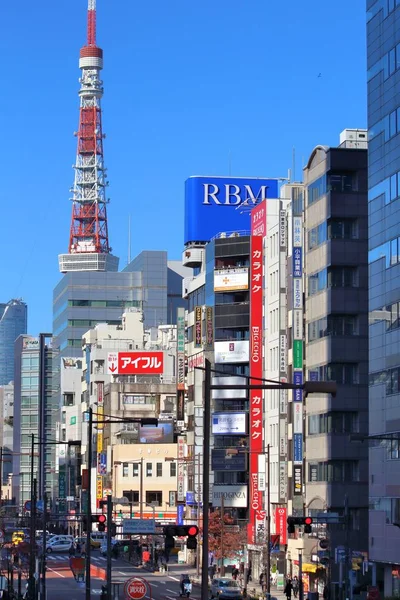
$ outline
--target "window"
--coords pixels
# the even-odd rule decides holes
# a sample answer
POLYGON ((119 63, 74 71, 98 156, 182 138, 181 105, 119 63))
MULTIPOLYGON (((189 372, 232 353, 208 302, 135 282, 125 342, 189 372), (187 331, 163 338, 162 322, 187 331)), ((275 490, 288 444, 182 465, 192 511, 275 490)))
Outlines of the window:
POLYGON ((358 433, 359 429, 359 422, 358 413, 350 411, 351 412, 333 412, 317 414, 308 416, 308 431, 309 435, 328 434, 334 433, 335 434, 358 433))
POLYGON ((358 239, 358 234, 357 219, 331 219, 328 224, 328 235, 329 239, 358 239))
POLYGON ((394 440, 389 440, 388 445, 388 449, 387 458, 390 460, 395 460, 400 458, 400 440, 398 439, 392 439, 394 440))
POLYGON ((326 176, 324 175, 309 185, 307 189, 308 193, 308 205, 312 204, 321 198, 326 192, 326 176))
POLYGON ((152 504, 156 506, 162 506, 162 491, 146 491, 146 504, 152 504))
POLYGON ((308 341, 311 342, 327 336, 354 336, 359 334, 358 323, 358 315, 328 315, 330 316, 313 321, 308 324, 308 341))
POLYGON ((146 477, 152 477, 153 473, 153 467, 152 463, 146 463, 146 477))
POLYGON ((129 463, 126 462, 122 464, 123 470, 123 477, 128 477, 129 475, 129 463))
POLYGON ((133 477, 138 477, 139 475, 139 470, 140 466, 139 463, 133 463, 133 477))
POLYGON ((339 384, 345 384, 349 385, 358 383, 358 365, 351 363, 332 363, 327 366, 326 376, 327 374, 327 380, 331 381, 335 381, 339 384))
POLYGON ((331 364, 315 367, 308 372, 311 373, 316 374, 316 380, 321 381, 326 380, 335 381, 339 384, 358 384, 358 365, 355 363, 329 363, 331 364))
POLYGON ((358 272, 356 267, 330 267, 328 270, 328 287, 357 287, 358 279, 358 272))
POLYGON ((359 465, 358 461, 346 460, 342 461, 338 460, 309 464, 308 482, 323 482, 334 483, 355 481, 359 481, 359 465))
POLYGON ((328 190, 334 192, 344 193, 353 192, 355 185, 355 174, 351 172, 343 173, 333 173, 331 172, 328 176, 328 190))
POLYGON ((163 464, 161 463, 156 463, 156 477, 162 477, 163 473, 163 464))
POLYGON ((386 395, 398 394, 400 387, 400 368, 398 367, 396 368, 390 369, 385 372, 387 373, 386 380, 386 395))
POLYGON ((308 246, 310 250, 315 247, 327 241, 327 222, 325 221, 308 232, 308 246))
POLYGON ((122 495, 127 498, 130 504, 134 505, 138 505, 139 503, 139 491, 128 490, 124 490, 122 495))
POLYGON ((175 462, 171 462, 170 465, 170 477, 176 477, 177 475, 177 466, 175 462))
POLYGON ((308 282, 308 291, 309 297, 321 291, 327 287, 327 269, 323 269, 323 270, 313 274, 309 277, 308 282))
POLYGON ((385 259, 385 267, 386 269, 396 265, 400 262, 399 252, 400 248, 400 238, 395 238, 390 241, 386 242, 379 246, 369 251, 369 263, 373 262, 380 259, 385 259))

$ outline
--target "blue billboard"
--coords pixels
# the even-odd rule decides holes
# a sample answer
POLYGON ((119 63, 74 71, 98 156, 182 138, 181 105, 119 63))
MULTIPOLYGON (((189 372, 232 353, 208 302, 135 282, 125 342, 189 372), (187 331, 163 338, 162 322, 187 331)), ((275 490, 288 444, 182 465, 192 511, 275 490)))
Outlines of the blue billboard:
POLYGON ((302 276, 302 248, 300 247, 294 247, 293 250, 293 277, 297 278, 301 278, 302 276))
POLYGON ((294 457, 293 455, 294 463, 302 463, 303 461, 303 435, 300 433, 294 433, 293 445, 294 457))
MULTIPOLYGON (((293 383, 298 386, 303 385, 303 375, 302 371, 294 371, 293 374, 293 383)), ((296 389, 294 390, 293 391, 293 402, 302 402, 303 400, 303 393, 302 389, 296 389)))
POLYGON ((246 206, 251 208, 266 198, 278 198, 279 183, 278 179, 228 177, 218 177, 195 176, 185 180, 185 214, 184 243, 195 242, 208 242, 220 232, 239 232, 250 231, 250 213, 248 209, 241 210, 237 207, 246 201, 246 206))

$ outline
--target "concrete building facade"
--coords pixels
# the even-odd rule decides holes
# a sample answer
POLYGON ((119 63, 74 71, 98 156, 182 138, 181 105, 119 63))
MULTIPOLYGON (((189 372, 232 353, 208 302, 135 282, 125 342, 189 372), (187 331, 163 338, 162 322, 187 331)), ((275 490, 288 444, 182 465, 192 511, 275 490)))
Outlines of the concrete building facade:
MULTIPOLYGON (((304 183, 306 190, 304 212, 304 246, 305 251, 304 272, 305 340, 304 374, 306 380, 321 380, 336 381, 338 386, 337 396, 323 395, 308 395, 303 408, 305 447, 303 467, 304 503, 307 516, 315 516, 326 511, 337 513, 346 521, 346 532, 334 526, 315 526, 313 535, 325 535, 329 542, 331 582, 338 579, 338 566, 334 560, 336 549, 342 547, 345 573, 348 569, 355 552, 366 553, 368 548, 368 449, 366 444, 352 443, 351 434, 368 436, 368 308, 367 239, 368 217, 367 194, 367 156, 366 131, 347 130, 341 136, 341 147, 317 146, 311 154, 304 171, 304 183), (354 135, 358 141, 354 146, 354 135)), ((304 561, 310 562, 315 540, 310 537, 304 541, 304 561)))

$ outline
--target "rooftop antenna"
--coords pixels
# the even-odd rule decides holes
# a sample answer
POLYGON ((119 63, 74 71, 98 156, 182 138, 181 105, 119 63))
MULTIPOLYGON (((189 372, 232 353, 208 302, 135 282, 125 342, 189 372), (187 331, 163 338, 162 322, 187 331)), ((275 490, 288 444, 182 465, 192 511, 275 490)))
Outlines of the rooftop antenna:
POLYGON ((131 215, 129 215, 128 218, 128 262, 127 264, 129 265, 131 261, 131 215))
POLYGON ((295 182, 296 180, 296 175, 295 171, 296 167, 296 152, 295 147, 293 147, 292 152, 292 168, 291 172, 292 176, 292 181, 295 182))

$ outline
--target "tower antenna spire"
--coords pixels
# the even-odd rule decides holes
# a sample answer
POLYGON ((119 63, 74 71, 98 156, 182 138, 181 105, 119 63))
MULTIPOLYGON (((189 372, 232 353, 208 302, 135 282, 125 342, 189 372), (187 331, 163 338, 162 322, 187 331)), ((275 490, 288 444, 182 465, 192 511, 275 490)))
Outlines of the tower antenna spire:
POLYGON ((104 161, 101 100, 103 95, 103 83, 101 79, 101 71, 103 67, 103 50, 96 44, 96 0, 88 0, 87 33, 86 44, 80 50, 79 68, 81 72, 79 96, 80 100, 80 111, 79 128, 76 133, 77 141, 77 149, 74 184, 72 188, 72 213, 68 254, 59 255, 59 267, 61 272, 78 271, 118 271, 118 258, 112 255, 108 237, 107 210, 108 199, 106 195, 106 189, 108 185, 107 173, 104 161))
POLYGON ((88 0, 88 5, 87 28, 87 47, 96 47, 96 21, 97 17, 96 10, 96 0, 88 0))

